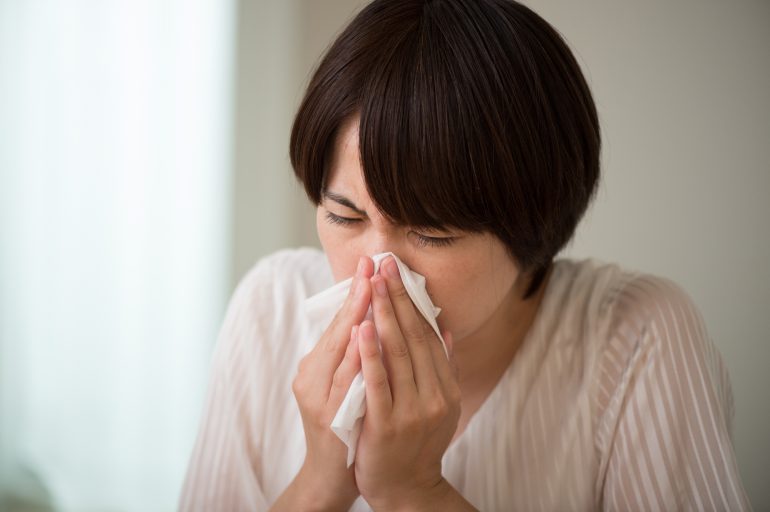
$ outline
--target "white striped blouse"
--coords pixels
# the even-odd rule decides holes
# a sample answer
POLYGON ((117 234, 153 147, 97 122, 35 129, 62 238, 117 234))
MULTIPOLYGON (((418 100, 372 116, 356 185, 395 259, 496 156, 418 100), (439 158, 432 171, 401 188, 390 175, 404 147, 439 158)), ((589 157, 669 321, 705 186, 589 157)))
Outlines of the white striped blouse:
MULTIPOLYGON (((728 372, 692 299, 670 279, 631 271, 592 259, 579 260, 557 259, 533 325, 508 369, 462 433, 448 448, 443 459, 443 476, 474 506, 482 511, 659 510, 751 510, 737 468, 731 437, 734 408, 728 372)), ((294 478, 305 456, 302 422, 290 387, 300 358, 313 347, 326 325, 310 325, 302 312, 302 300, 334 284, 324 253, 314 249, 283 250, 259 261, 239 284, 229 304, 214 353, 207 398, 179 504, 182 511, 266 511, 294 478)), ((371 510, 360 496, 350 510, 371 510)))

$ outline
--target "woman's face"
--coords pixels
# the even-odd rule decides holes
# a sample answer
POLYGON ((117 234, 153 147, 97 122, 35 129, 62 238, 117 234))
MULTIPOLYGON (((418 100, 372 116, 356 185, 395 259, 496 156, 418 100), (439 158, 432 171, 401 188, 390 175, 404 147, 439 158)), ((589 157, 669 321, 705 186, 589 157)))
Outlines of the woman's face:
POLYGON ((514 299, 513 286, 520 274, 501 241, 491 234, 476 234, 456 231, 442 232, 430 232, 391 224, 378 211, 367 192, 359 159, 358 136, 358 119, 354 118, 341 127, 323 200, 317 209, 317 229, 321 243, 330 263, 335 280, 339 281, 354 275, 360 257, 390 251, 397 255, 411 269, 425 276, 427 291, 434 304, 443 310, 436 319, 441 330, 451 330, 456 343, 480 330, 494 313, 514 299))

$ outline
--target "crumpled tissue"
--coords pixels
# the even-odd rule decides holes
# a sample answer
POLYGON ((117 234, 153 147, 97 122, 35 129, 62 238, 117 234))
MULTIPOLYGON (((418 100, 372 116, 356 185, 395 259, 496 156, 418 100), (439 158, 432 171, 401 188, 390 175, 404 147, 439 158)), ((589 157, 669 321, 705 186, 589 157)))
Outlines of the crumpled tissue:
MULTIPOLYGON (((352 383, 330 426, 335 433, 348 447, 347 462, 348 468, 353 463, 366 409, 365 384, 362 372, 358 372, 352 383)), ((448 357, 447 348, 436 321, 441 309, 434 306, 426 291, 424 276, 412 271, 391 251, 372 256, 375 274, 379 272, 380 263, 388 256, 392 256, 397 264, 405 289, 417 309, 431 326, 440 340, 448 357)), ((353 278, 351 277, 305 300, 305 311, 312 321, 324 322, 327 326, 343 304, 348 294, 353 278)), ((371 318, 371 306, 366 318, 371 318)))

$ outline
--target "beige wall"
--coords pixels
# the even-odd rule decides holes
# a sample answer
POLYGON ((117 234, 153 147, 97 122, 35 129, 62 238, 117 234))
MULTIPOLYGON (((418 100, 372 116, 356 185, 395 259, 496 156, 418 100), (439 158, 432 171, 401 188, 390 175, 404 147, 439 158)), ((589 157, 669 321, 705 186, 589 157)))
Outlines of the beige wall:
MULTIPOLYGON (((527 4, 552 23, 572 45, 592 85, 604 132, 603 182, 597 199, 565 255, 577 257, 591 256, 672 278, 684 286, 702 310, 710 332, 730 368, 736 403, 735 446, 744 481, 756 510, 770 509, 770 490, 765 482, 770 472, 770 374, 763 366, 770 362, 770 269, 770 200, 770 20, 770 3, 745 0, 726 2, 695 0, 637 2, 532 0, 527 4)), ((240 9, 234 199, 234 282, 258 257, 282 247, 316 243, 312 213, 291 176, 287 153, 290 124, 307 77, 322 51, 353 12, 365 2, 350 0, 287 0, 280 2, 243 0, 240 9)))
POLYGON ((770 3, 735 0, 730 2, 695 0, 636 2, 599 1, 579 2, 540 0, 529 4, 563 33, 579 56, 593 88, 604 132, 603 169, 605 173, 599 196, 567 254, 579 256, 593 255, 674 279, 687 289, 702 311, 710 333, 729 366, 736 404, 735 447, 743 479, 756 510, 770 510, 770 492, 767 483, 770 467, 770 374, 764 367, 770 360, 770 227, 770 83, 770 3))
POLYGON ((315 64, 335 34, 365 2, 349 0, 283 0, 279 2, 264 0, 244 0, 239 2, 235 102, 233 206, 232 238, 233 253, 231 282, 233 286, 258 257, 284 247, 303 245, 319 245, 315 231, 313 209, 293 177, 288 156, 288 145, 292 119, 315 64))

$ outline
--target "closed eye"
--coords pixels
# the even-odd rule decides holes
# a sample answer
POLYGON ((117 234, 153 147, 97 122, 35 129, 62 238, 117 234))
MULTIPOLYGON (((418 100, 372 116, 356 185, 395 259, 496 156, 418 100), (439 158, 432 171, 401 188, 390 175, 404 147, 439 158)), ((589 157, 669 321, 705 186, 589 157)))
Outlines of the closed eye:
POLYGON ((343 217, 335 214, 327 210, 326 215, 327 221, 333 224, 348 226, 362 221, 362 219, 354 218, 343 217))
MULTIPOLYGON (((415 231, 410 231, 416 238, 416 245, 421 248, 428 247, 446 247, 454 243, 456 237, 433 237, 425 235, 415 231)), ((332 224, 350 227, 363 221, 362 219, 345 217, 327 211, 325 215, 327 221, 332 224)))
POLYGON ((415 232, 413 232, 417 239, 417 247, 424 247, 428 246, 435 247, 445 247, 451 245, 455 241, 455 237, 432 237, 428 236, 415 232))

